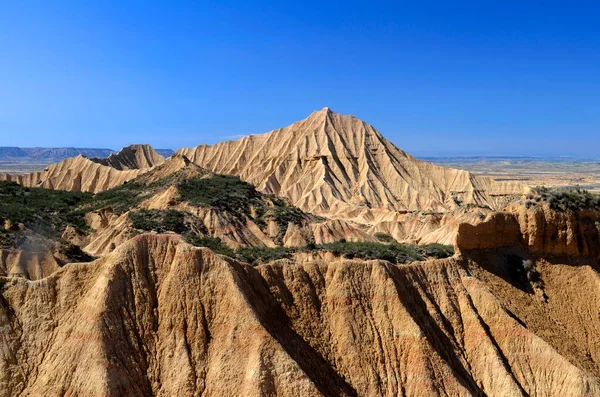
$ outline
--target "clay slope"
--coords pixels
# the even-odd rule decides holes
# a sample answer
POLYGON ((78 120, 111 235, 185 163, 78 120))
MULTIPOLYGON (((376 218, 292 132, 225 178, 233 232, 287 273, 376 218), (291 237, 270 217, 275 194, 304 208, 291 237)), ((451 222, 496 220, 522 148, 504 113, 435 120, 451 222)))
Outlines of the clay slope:
POLYGON ((105 159, 95 158, 91 159, 92 161, 120 170, 134 170, 153 167, 164 162, 165 158, 156 151, 148 144, 135 144, 124 148, 117 153, 112 153, 105 159))
POLYGON ((562 304, 570 306, 562 320, 578 317, 577 331, 597 335, 598 274, 583 268, 556 265, 556 271, 577 278, 581 293, 570 287, 570 300, 562 303, 565 278, 549 277, 545 283, 550 303, 537 302, 534 297, 506 309, 513 286, 499 277, 492 289, 459 258, 397 266, 381 261, 281 261, 254 268, 217 255, 206 249, 194 248, 174 236, 138 236, 107 257, 88 264, 69 264, 41 282, 4 278, 0 308, 0 396, 36 395, 53 396, 198 396, 286 396, 293 395, 472 396, 583 396, 600 395, 597 344, 565 334, 571 349, 563 355, 553 339, 535 334, 534 325, 562 304), (526 322, 514 313, 528 305, 526 322), (583 365, 570 350, 590 358, 583 365))
POLYGON ((236 141, 225 142, 210 146, 203 145, 190 149, 180 149, 179 153, 183 154, 199 165, 218 173, 237 175, 256 186, 260 190, 288 198, 296 206, 306 211, 326 216, 350 219, 370 225, 378 215, 378 210, 396 212, 419 211, 448 212, 469 204, 499 209, 506 204, 506 197, 521 194, 523 187, 514 183, 496 182, 489 178, 475 176, 468 172, 446 168, 418 160, 396 147, 370 125, 352 116, 339 115, 325 108, 311 114, 307 119, 265 134, 248 136, 236 141))
MULTIPOLYGON (((289 207, 282 202, 254 191, 256 197, 246 197, 252 203, 246 211, 235 211, 209 206, 194 205, 180 199, 176 183, 193 178, 205 178, 209 179, 215 175, 193 163, 183 155, 176 154, 130 182, 147 187, 151 193, 136 207, 129 211, 148 210, 160 211, 171 210, 184 214, 186 227, 193 234, 220 238, 222 242, 232 248, 248 247, 305 246, 310 242, 317 244, 329 243, 343 239, 350 241, 378 241, 375 237, 367 233, 363 228, 341 220, 328 220, 300 213, 291 221, 282 221, 277 218, 277 211, 289 207)), ((106 255, 123 243, 135 232, 128 211, 117 215, 110 207, 86 214, 86 221, 92 232, 82 240, 76 241, 66 234, 63 238, 81 246, 89 253, 96 256, 106 255)), ((74 236, 79 240, 79 234, 74 236)))
POLYGON ((0 174, 0 180, 6 180, 16 182, 23 186, 30 187, 41 187, 49 189, 92 192, 96 193, 116 187, 146 172, 155 166, 163 163, 165 159, 148 145, 132 145, 123 149, 118 154, 111 154, 107 159, 100 159, 96 158, 90 159, 82 155, 64 160, 57 164, 51 165, 43 171, 24 175, 0 174))
POLYGON ((140 169, 123 171, 107 166, 100 164, 80 155, 74 158, 70 158, 48 167, 44 171, 23 175, 0 174, 0 180, 4 180, 16 182, 25 187, 40 187, 50 189, 91 192, 95 193, 109 189, 120 185, 147 171, 147 169, 140 169))

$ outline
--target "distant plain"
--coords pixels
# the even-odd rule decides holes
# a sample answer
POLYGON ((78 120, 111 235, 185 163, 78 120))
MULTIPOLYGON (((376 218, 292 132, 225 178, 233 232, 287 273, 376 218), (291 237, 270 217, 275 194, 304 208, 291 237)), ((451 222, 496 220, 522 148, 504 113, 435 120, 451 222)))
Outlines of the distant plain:
POLYGON ((541 186, 580 186, 591 191, 600 191, 600 159, 579 159, 568 157, 491 157, 470 156, 466 157, 429 157, 421 159, 447 167, 466 170, 481 176, 488 176, 500 181, 518 181, 530 187, 541 186))

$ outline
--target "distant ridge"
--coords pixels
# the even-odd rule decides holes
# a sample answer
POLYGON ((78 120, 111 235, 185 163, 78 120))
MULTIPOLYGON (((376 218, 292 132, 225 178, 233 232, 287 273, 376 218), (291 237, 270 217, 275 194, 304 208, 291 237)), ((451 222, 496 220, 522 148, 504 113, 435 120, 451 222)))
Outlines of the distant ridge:
POLYGON ((0 160, 21 159, 29 158, 33 160, 44 160, 59 161, 70 157, 74 157, 81 155, 88 157, 106 157, 115 152, 111 149, 99 148, 76 148, 72 147, 64 148, 42 148, 38 147, 32 148, 8 147, 0 147, 0 160))
MULTIPOLYGON (((0 161, 18 160, 21 161, 38 161, 50 163, 51 162, 61 161, 67 158, 76 157, 80 155, 91 158, 105 158, 117 152, 115 150, 104 148, 78 148, 72 147, 54 148, 32 147, 34 148, 12 147, 0 147, 0 161)), ((163 157, 169 157, 175 152, 170 149, 156 149, 156 152, 163 157)))
POLYGON ((0 174, 0 180, 12 181, 28 187, 39 187, 51 189, 91 192, 95 193, 109 189, 122 184, 148 171, 153 167, 164 162, 165 158, 159 154, 149 145, 131 145, 116 153, 112 153, 106 158, 90 158, 82 154, 65 159, 55 164, 50 165, 41 171, 25 174, 0 174))

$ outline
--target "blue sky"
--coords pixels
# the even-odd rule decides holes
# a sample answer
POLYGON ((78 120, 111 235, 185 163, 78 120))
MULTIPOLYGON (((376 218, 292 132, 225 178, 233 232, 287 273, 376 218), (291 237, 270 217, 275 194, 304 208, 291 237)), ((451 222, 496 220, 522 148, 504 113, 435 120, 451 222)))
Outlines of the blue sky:
POLYGON ((338 113, 352 114, 372 124, 398 146, 417 155, 565 155, 600 156, 600 5, 591 2, 509 1, 312 2, 264 1, 24 1, 0 2, 0 146, 66 146, 119 148, 131 143, 149 143, 158 148, 175 148, 227 140, 239 135, 266 132, 304 118, 313 110, 328 106, 338 113))

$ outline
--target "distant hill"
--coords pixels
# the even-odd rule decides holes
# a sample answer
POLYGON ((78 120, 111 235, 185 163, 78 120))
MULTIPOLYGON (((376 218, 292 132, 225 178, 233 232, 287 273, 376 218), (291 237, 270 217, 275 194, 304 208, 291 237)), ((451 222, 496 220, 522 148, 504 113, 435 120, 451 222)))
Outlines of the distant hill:
POLYGON ((27 158, 34 160, 45 160, 59 161, 71 157, 75 157, 79 155, 83 155, 87 157, 97 157, 104 158, 115 152, 110 149, 86 148, 75 148, 71 147, 67 148, 42 148, 38 147, 34 148, 4 147, 0 147, 0 160, 7 160, 16 159, 23 160, 27 158))
POLYGON ((28 157, 28 153, 24 150, 22 148, 14 147, 0 147, 0 159, 14 159, 19 158, 28 157))
MULTIPOLYGON (((105 158, 117 152, 113 150, 104 148, 76 148, 72 147, 64 148, 43 148, 39 147, 31 148, 9 147, 0 147, 0 161, 16 160, 23 161, 32 160, 30 161, 51 162, 61 161, 67 158, 76 157, 80 155, 91 158, 105 158)), ((157 149, 156 152, 164 157, 169 157, 175 152, 170 149, 157 149)))
POLYGON ((174 155, 174 151, 170 149, 155 149, 156 152, 162 156, 166 158, 170 157, 173 153, 174 155))

